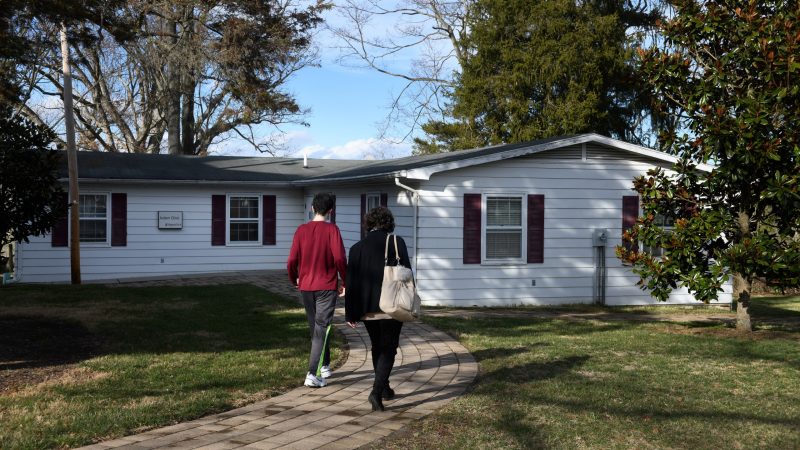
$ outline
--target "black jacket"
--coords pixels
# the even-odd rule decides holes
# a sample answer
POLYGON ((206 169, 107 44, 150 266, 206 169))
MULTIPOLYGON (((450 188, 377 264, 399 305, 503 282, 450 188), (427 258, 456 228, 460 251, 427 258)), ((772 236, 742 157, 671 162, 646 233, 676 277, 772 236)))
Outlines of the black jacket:
MULTIPOLYGON (((384 231, 376 230, 368 233, 366 237, 351 247, 348 260, 346 281, 345 304, 345 312, 346 320, 350 322, 359 322, 364 314, 374 312, 380 312, 379 303, 384 267, 384 252, 385 244, 388 233, 384 231)), ((398 235, 397 239, 400 261, 403 266, 410 267, 410 262, 406 245, 403 239, 398 235)), ((394 245, 394 238, 389 242, 388 265, 392 266, 396 265, 394 245)))

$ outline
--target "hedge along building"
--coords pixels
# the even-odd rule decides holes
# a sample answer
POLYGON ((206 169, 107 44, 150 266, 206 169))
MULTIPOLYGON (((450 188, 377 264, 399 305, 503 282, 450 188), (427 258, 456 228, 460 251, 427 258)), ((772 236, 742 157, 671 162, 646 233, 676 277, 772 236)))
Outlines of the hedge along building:
MULTIPOLYGON (((271 269, 284 269, 295 228, 310 218, 310 201, 315 192, 330 191, 338 197, 332 219, 340 228, 347 249, 363 236, 363 213, 378 205, 388 206, 396 216, 397 233, 406 239, 416 274, 420 295, 426 305, 480 306, 603 302, 611 305, 654 303, 648 293, 636 287, 637 276, 614 256, 614 247, 620 243, 623 229, 632 226, 639 213, 639 200, 632 188, 632 179, 655 166, 669 168, 676 158, 666 154, 594 134, 588 134, 449 153, 379 161, 356 161, 254 157, 202 157, 84 152, 79 153, 82 276, 85 281, 171 275, 271 269)), ((26 282, 64 282, 69 280, 68 222, 66 218, 50 235, 19 246, 16 278, 26 282)), ((695 303, 692 295, 681 287, 673 292, 670 303, 695 303)), ((731 302, 730 285, 719 296, 720 303, 731 302)))

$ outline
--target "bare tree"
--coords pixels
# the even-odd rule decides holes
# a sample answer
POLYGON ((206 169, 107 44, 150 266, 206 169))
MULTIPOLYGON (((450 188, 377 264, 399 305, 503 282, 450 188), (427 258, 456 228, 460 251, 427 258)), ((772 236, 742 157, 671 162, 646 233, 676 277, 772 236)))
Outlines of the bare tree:
MULTIPOLYGON (((282 87, 293 73, 315 62, 315 54, 311 45, 312 30, 321 22, 320 14, 327 6, 320 2, 301 9, 290 0, 259 2, 240 0, 198 1, 130 0, 124 11, 139 24, 136 37, 121 44, 107 35, 101 26, 89 26, 97 38, 85 45, 72 45, 74 53, 75 109, 80 143, 84 147, 117 152, 161 152, 163 147, 171 153, 206 155, 211 146, 234 136, 242 138, 261 151, 274 152, 273 141, 258 136, 266 132, 255 128, 263 124, 302 123, 303 111, 282 87)), ((30 65, 28 75, 30 96, 22 112, 39 123, 53 122, 42 111, 48 97, 61 95, 63 88, 56 75, 55 52, 50 52, 36 64, 30 65)))
POLYGON ((471 0, 398 0, 394 3, 378 0, 345 0, 335 8, 342 22, 338 26, 330 25, 329 29, 338 37, 339 61, 343 64, 369 68, 404 81, 402 89, 394 95, 390 107, 390 111, 381 130, 381 137, 385 138, 391 134, 393 124, 399 124, 405 128, 405 139, 421 125, 431 120, 443 120, 447 115, 447 98, 454 85, 454 81, 466 56, 466 44, 469 4, 471 0), (413 54, 407 65, 401 62, 413 54))
MULTIPOLYGON (((338 39, 339 63, 367 68, 404 81, 403 87, 392 97, 387 116, 380 130, 380 137, 384 138, 401 135, 405 140, 425 123, 452 123, 451 99, 456 82, 460 79, 463 67, 474 51, 470 42, 470 25, 477 17, 473 17, 476 0, 395 0, 391 2, 379 0, 344 0, 335 7, 339 20, 337 26, 329 23, 328 27, 338 39), (413 55, 409 63, 403 63, 409 55, 413 55)), ((621 14, 620 20, 626 26, 631 46, 637 46, 644 42, 656 42, 659 38, 654 29, 655 20, 663 15, 665 4, 664 0, 625 0, 621 2, 604 0, 588 0, 601 9, 610 9, 621 14)), ((632 127, 637 133, 626 137, 635 142, 652 143, 652 130, 660 124, 649 122, 655 119, 647 109, 634 119, 632 127)))

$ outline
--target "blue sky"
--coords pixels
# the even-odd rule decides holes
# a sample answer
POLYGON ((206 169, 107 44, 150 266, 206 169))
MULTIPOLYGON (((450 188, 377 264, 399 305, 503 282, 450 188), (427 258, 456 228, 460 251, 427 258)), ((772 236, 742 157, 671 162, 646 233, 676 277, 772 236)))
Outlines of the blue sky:
MULTIPOLYGON (((305 117, 308 127, 293 125, 281 126, 287 155, 301 157, 306 154, 311 158, 364 159, 410 156, 412 148, 410 138, 403 142, 398 138, 382 141, 378 139, 380 126, 385 120, 394 94, 399 93, 405 83, 401 80, 370 69, 342 65, 336 61, 340 51, 335 48, 337 41, 328 30, 321 29, 314 40, 318 50, 320 67, 307 67, 296 73, 286 86, 287 91, 293 93, 301 108, 307 108, 311 110, 305 117)), ((212 153, 238 155, 261 155, 244 141, 229 140, 216 148, 212 153)), ((389 62, 400 71, 405 71, 411 60, 416 56, 415 51, 408 51, 389 62)), ((328 11, 325 15, 325 21, 334 25, 341 22, 334 11, 328 11)), ((396 24, 375 22, 376 27, 384 32, 396 24)), ((266 135, 276 132, 275 128, 263 127, 259 131, 266 135)), ((397 135, 405 134, 409 130, 398 127, 395 131, 397 135)))
MULTIPOLYGON (((293 93, 301 107, 311 109, 304 119, 310 126, 288 125, 279 127, 285 134, 288 155, 300 157, 305 153, 311 158, 359 159, 397 157, 411 155, 411 140, 398 143, 378 140, 380 125, 385 120, 393 94, 399 91, 404 83, 400 80, 368 69, 345 67, 335 62, 336 50, 324 47, 323 41, 320 45, 321 67, 307 67, 296 73, 286 86, 288 92, 293 93)), ((260 155, 246 143, 232 140, 219 147, 214 154, 251 155, 260 155)), ((270 129, 265 127, 262 131, 270 134, 270 129)))

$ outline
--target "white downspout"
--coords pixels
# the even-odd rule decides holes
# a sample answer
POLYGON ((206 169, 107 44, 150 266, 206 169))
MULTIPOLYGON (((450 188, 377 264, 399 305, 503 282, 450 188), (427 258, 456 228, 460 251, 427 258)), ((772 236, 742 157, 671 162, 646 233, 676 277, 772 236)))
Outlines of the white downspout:
POLYGON ((413 236, 414 250, 413 270, 417 271, 418 243, 418 217, 419 197, 420 199, 419 191, 412 188, 401 183, 399 178, 395 177, 395 184, 400 187, 412 193, 412 197, 414 202, 413 221, 413 236))
POLYGON ((21 263, 22 259, 20 256, 21 250, 23 246, 21 241, 17 241, 19 242, 15 242, 13 258, 14 270, 13 274, 14 278, 11 280, 9 280, 7 284, 12 284, 20 282, 22 278, 22 268, 21 263))

